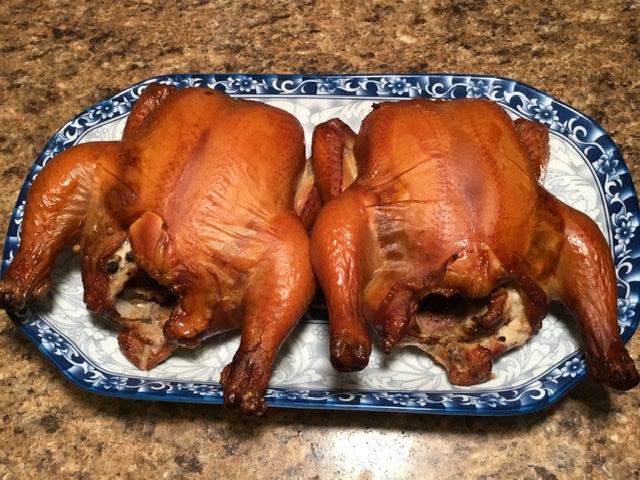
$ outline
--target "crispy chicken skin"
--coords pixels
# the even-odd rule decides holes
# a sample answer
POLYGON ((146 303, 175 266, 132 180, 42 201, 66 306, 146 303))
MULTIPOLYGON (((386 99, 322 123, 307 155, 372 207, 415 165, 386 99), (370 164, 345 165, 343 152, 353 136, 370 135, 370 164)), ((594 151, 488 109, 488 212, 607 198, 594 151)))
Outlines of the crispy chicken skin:
POLYGON ((628 389, 638 384, 638 373, 620 339, 617 317, 616 277, 609 247, 593 220, 556 199, 539 184, 549 157, 548 131, 543 125, 522 119, 513 122, 497 104, 486 100, 470 99, 447 101, 414 100, 380 103, 365 119, 357 135, 337 118, 316 126, 313 138, 312 157, 318 190, 324 204, 311 230, 311 260, 328 304, 331 330, 330 353, 333 366, 340 371, 360 370, 367 365, 371 349, 369 326, 380 336, 383 350, 388 353, 397 345, 416 345, 427 352, 446 369, 451 384, 470 385, 490 380, 494 357, 525 342, 540 326, 550 301, 559 300, 574 314, 580 325, 590 376, 616 389, 628 389))
MULTIPOLYGON (((259 102, 233 99, 221 92, 203 88, 176 89, 169 85, 149 84, 131 111, 121 141, 82 144, 65 151, 49 162, 35 180, 28 193, 20 248, 0 284, 0 307, 17 310, 46 293, 55 258, 65 244, 73 242, 80 253, 85 302, 89 310, 123 324, 118 343, 126 357, 141 369, 151 369, 181 346, 195 347, 208 337, 231 329, 242 328, 240 348, 222 374, 226 405, 248 414, 261 414, 266 408, 263 397, 277 350, 308 307, 316 287, 310 262, 308 230, 294 209, 294 196, 305 167, 303 128, 291 114, 259 102)), ((305 198, 297 196, 296 209, 312 215, 305 198)))

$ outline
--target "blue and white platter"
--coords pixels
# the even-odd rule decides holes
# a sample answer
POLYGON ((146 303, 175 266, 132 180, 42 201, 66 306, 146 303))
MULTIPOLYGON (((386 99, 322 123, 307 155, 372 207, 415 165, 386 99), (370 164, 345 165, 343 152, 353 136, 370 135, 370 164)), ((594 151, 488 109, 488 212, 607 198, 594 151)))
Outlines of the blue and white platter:
MULTIPOLYGON (((545 123, 551 131, 551 159, 545 178, 545 187, 562 200, 590 215, 600 226, 611 247, 618 276, 618 302, 619 324, 624 342, 629 340, 638 326, 638 297, 640 290, 640 243, 637 235, 639 208, 633 182, 617 147, 599 125, 581 113, 538 90, 510 79, 471 75, 350 75, 346 76, 187 74, 156 77, 135 85, 90 108, 67 123, 51 139, 34 164, 19 195, 8 230, 2 261, 3 273, 18 250, 26 194, 35 176, 53 156, 78 143, 119 139, 131 107, 149 82, 162 82, 180 87, 203 86, 224 91, 234 96, 254 99, 288 110, 302 122, 308 141, 315 125, 337 116, 356 130, 375 102, 420 97, 434 98, 485 97, 502 105, 513 117, 524 117, 545 123)), ((521 414, 536 411, 555 402, 587 375, 578 332, 573 321, 562 309, 553 309, 543 322, 541 330, 522 347, 503 355, 494 365, 495 380, 471 387, 451 386, 443 369, 421 352, 407 347, 385 356, 375 345, 369 367, 360 373, 342 374, 333 371, 328 358, 328 327, 326 309, 321 300, 315 302, 280 351, 265 399, 270 406, 285 407, 479 415, 521 414)), ((69 250, 61 255, 52 277, 53 287, 47 298, 9 316, 71 382, 94 393, 137 399, 222 404, 222 390, 218 381, 221 370, 231 360, 239 342, 239 333, 217 336, 194 350, 182 350, 151 371, 142 372, 126 361, 117 344, 117 327, 87 312, 82 300, 82 287, 78 260, 69 250)))

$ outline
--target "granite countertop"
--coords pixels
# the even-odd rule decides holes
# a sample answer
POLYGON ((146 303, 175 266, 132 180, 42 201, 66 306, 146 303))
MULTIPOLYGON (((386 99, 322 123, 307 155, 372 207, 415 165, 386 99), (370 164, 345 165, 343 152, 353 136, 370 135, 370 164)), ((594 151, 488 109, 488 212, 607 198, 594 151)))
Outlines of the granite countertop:
MULTIPOLYGON (((640 4, 635 0, 540 2, 504 1, 358 2, 313 0, 240 2, 196 0, 157 1, 5 0, 0 4, 0 175, 0 231, 5 232, 16 197, 29 168, 50 137, 75 114, 133 83, 161 74, 197 72, 241 73, 475 73, 509 77, 539 88, 592 117, 612 136, 629 166, 637 188, 640 177, 640 43, 640 4)), ((475 417, 282 409, 272 408, 263 418, 244 418, 216 405, 191 405, 127 400, 90 394, 69 383, 4 314, 0 311, 0 394, 1 420, 0 477, 6 479, 55 475, 60 478, 254 478, 640 478, 640 388, 621 394, 585 380, 554 405, 536 413, 513 417, 475 417)), ((627 347, 640 366, 640 338, 636 334, 627 347)))

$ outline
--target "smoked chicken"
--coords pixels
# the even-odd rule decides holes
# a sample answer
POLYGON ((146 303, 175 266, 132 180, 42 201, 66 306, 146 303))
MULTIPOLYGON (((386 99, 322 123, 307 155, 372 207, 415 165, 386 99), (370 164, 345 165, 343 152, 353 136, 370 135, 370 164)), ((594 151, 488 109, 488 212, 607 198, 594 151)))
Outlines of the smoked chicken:
MULTIPOLYGON (((308 232, 294 209, 294 197, 305 167, 305 150, 302 126, 291 114, 259 102, 233 99, 221 92, 203 88, 178 89, 154 83, 146 88, 129 115, 121 141, 85 143, 68 149, 49 162, 39 174, 28 192, 20 248, 0 284, 0 307, 16 310, 47 292, 55 258, 65 244, 72 242, 80 254, 85 303, 90 311, 123 324, 118 340, 123 354, 140 369, 151 369, 180 346, 192 348, 214 334, 242 327, 241 342, 232 362, 224 369, 221 380, 226 405, 248 414, 260 414, 265 410, 264 394, 277 350, 309 305, 316 286, 310 262, 308 232)), ((305 209, 305 198, 296 199, 299 212, 305 209)))
POLYGON ((365 119, 357 135, 343 122, 335 118, 315 127, 311 152, 317 185, 323 204, 311 234, 311 261, 329 306, 331 362, 339 371, 355 371, 366 367, 372 347, 368 325, 380 336, 383 351, 388 353, 397 345, 418 345, 446 369, 451 384, 470 385, 491 380, 493 358, 523 343, 539 329, 550 301, 559 300, 575 315, 580 326, 590 376, 616 389, 628 389, 638 384, 638 373, 620 339, 617 317, 616 278, 610 250, 600 230, 589 217, 554 198, 539 184, 549 157, 548 131, 544 125, 522 119, 514 121, 496 104, 487 100, 467 99, 447 101, 417 99, 379 104, 365 119))

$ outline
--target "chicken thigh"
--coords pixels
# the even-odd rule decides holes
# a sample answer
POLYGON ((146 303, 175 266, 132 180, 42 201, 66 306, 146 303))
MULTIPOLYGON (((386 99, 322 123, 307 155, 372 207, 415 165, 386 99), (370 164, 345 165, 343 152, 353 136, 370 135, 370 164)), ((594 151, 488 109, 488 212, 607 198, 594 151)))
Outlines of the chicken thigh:
MULTIPOLYGON (((39 174, 28 192, 20 248, 0 284, 0 307, 17 310, 46 293, 55 258, 65 244, 75 242, 75 250, 80 252, 85 303, 90 311, 123 324, 118 341, 125 356, 141 369, 151 369, 181 346, 192 348, 214 334, 242 327, 241 342, 232 362, 221 373, 226 405, 249 414, 261 414, 265 408, 264 396, 276 352, 309 305, 316 286, 310 262, 308 231, 294 209, 294 194, 306 165, 303 128, 291 114, 259 102, 234 99, 221 92, 203 88, 178 89, 154 83, 146 88, 129 116, 121 141, 85 143, 66 150, 50 161, 39 174)), ((305 198, 297 199, 298 210, 305 210, 305 198)))
POLYGON ((388 353, 397 345, 418 345, 446 369, 451 384, 471 385, 491 380, 493 358, 524 343, 540 326, 550 301, 559 300, 575 315, 580 325, 590 376, 617 389, 628 389, 638 384, 638 373, 620 339, 617 317, 616 277, 609 247, 597 226, 589 217, 557 200, 539 184, 549 157, 548 130, 541 124, 522 119, 513 122, 498 105, 487 100, 471 99, 440 101, 417 99, 378 104, 364 121, 358 135, 337 118, 317 126, 313 134, 312 157, 318 189, 324 203, 311 233, 311 261, 327 300, 331 326, 330 353, 333 366, 340 371, 358 371, 367 365, 371 349, 369 326, 380 336, 383 351, 388 353))

